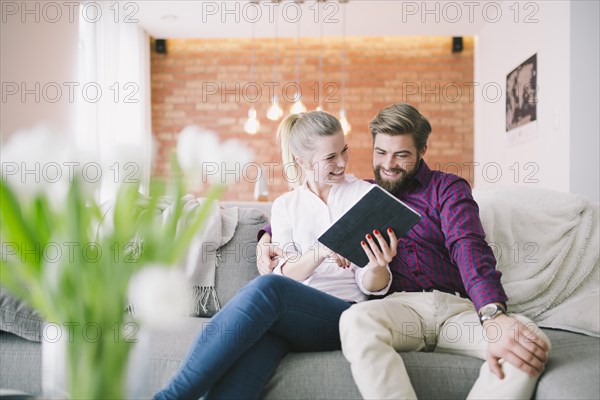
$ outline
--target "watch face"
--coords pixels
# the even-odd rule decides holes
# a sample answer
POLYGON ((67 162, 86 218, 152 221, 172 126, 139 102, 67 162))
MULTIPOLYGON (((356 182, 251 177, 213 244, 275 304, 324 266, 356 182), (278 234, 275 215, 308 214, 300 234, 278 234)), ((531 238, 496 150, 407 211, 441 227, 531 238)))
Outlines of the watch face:
POLYGON ((493 316, 498 310, 498 306, 495 304, 489 304, 480 309, 480 315, 483 316, 493 316))

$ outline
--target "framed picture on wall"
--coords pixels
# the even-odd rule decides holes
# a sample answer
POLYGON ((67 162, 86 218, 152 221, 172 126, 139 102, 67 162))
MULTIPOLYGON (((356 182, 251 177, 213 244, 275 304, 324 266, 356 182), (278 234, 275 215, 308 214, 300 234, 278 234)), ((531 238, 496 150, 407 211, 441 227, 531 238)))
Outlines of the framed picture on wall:
POLYGON ((507 74, 506 83, 506 131, 510 138, 514 139, 517 137, 527 136, 529 137, 537 133, 537 111, 538 95, 537 77, 538 73, 537 68, 537 54, 535 54, 507 74))

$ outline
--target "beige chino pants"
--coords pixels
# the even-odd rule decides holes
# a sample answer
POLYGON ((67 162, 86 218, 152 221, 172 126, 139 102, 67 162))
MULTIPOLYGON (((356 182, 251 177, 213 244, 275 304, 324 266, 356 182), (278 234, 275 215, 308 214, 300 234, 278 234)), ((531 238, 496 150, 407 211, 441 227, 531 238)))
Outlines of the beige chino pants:
MULTIPOLYGON (((417 399, 416 394, 411 384, 402 359, 397 352, 432 351, 476 357, 485 360, 488 341, 498 340, 491 335, 487 339, 471 301, 455 295, 436 291, 432 292, 410 292, 394 293, 383 299, 364 302, 353 306, 341 314, 340 329, 343 353, 350 363, 354 379, 364 399, 417 399)), ((534 392, 537 379, 507 363, 502 364, 505 377, 501 380, 491 372, 486 361, 481 368, 479 377, 469 394, 468 399, 530 399, 534 392)), ((530 327, 550 345, 547 336, 528 319, 518 315, 511 315, 530 327)))

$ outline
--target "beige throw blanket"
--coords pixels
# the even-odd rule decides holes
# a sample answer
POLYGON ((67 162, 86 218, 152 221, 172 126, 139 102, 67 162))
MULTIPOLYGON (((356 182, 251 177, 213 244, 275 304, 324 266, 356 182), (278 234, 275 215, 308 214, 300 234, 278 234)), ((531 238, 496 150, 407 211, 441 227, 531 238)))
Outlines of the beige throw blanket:
POLYGON ((509 299, 508 308, 513 312, 522 314, 534 320, 541 326, 564 329, 600 336, 599 297, 599 218, 598 205, 582 196, 532 188, 514 187, 475 190, 474 196, 480 207, 480 214, 486 233, 486 239, 493 249, 498 262, 497 268, 503 273, 502 282, 509 299))

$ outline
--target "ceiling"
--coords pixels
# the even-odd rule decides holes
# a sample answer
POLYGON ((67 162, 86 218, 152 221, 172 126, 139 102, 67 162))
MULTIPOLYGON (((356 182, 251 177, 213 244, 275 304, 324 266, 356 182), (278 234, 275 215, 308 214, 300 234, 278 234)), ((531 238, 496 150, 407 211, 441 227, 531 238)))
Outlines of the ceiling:
POLYGON ((214 1, 197 0, 185 1, 151 1, 137 1, 137 10, 127 10, 152 37, 165 39, 184 38, 238 38, 251 37, 253 21, 257 37, 274 37, 276 19, 279 26, 279 37, 296 37, 299 25, 301 36, 320 36, 321 26, 325 36, 341 36, 343 31, 343 14, 346 6, 346 35, 351 36, 384 36, 407 35, 448 36, 474 36, 486 22, 482 2, 379 0, 350 0, 345 6, 338 1, 330 0, 319 3, 307 0, 301 4, 290 0, 276 2, 240 0, 214 1))

